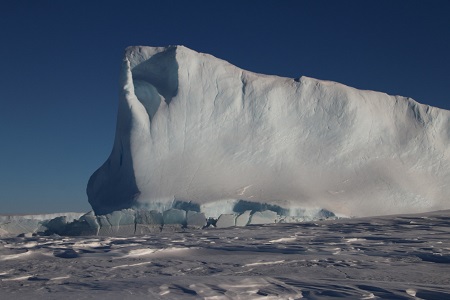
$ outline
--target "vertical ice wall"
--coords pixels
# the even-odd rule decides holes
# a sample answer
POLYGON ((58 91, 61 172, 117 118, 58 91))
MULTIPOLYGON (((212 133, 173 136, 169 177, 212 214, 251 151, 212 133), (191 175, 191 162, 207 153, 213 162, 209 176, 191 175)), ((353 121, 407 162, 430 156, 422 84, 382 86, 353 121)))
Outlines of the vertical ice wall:
POLYGON ((377 92, 357 90, 337 83, 303 77, 294 79, 263 75, 242 70, 220 59, 179 46, 165 48, 131 47, 126 50, 121 77, 121 91, 115 140, 111 156, 91 177, 87 190, 90 202, 96 213, 102 214, 126 208, 154 209, 162 211, 182 203, 210 215, 235 212, 246 205, 263 206, 291 215, 301 215, 311 210, 324 209, 346 215, 359 216, 408 212, 418 212, 450 208, 450 166, 449 161, 450 115, 449 111, 420 104, 411 99, 377 92))

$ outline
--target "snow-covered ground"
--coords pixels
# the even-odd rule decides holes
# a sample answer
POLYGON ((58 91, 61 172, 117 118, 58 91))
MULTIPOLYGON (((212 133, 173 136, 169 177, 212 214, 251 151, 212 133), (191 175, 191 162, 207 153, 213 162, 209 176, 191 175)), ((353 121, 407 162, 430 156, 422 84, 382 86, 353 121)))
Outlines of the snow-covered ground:
POLYGON ((222 229, 190 230, 166 231, 138 237, 64 237, 58 236, 42 237, 5 238, 0 240, 0 299, 141 299, 322 299, 327 298, 378 299, 450 299, 450 210, 416 215, 404 215, 351 219, 330 220, 311 223, 255 225, 222 229))

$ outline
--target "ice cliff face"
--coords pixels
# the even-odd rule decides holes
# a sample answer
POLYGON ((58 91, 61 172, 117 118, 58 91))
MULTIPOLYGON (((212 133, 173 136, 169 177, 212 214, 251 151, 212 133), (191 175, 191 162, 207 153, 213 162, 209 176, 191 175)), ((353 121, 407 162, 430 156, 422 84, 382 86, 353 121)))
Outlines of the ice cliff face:
POLYGON ((450 112, 418 103, 411 99, 377 92, 359 90, 336 83, 304 77, 293 79, 257 74, 243 70, 215 57, 180 46, 165 48, 131 47, 126 50, 121 77, 121 91, 115 140, 111 156, 90 178, 87 189, 89 201, 97 215, 128 208, 166 210, 172 207, 201 211, 208 217, 254 209, 253 202, 262 207, 261 211, 270 210, 293 216, 320 209, 350 216, 361 216, 429 211, 450 208, 450 163, 449 158, 450 112))

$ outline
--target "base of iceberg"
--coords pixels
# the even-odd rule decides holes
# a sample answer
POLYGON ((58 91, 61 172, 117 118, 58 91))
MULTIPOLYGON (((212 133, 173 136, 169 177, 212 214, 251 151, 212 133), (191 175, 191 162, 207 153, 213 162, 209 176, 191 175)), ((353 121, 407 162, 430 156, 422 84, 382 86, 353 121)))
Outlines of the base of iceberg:
POLYGON ((84 214, 63 214, 38 218, 6 218, 0 219, 0 236, 16 236, 22 234, 50 235, 54 234, 72 236, 129 236, 144 235, 164 231, 173 231, 190 229, 240 227, 250 225, 256 225, 278 223, 295 223, 323 219, 338 218, 333 212, 318 208, 303 208, 289 209, 269 204, 239 200, 227 200, 225 204, 217 201, 216 206, 203 207, 190 202, 174 201, 172 208, 160 211, 156 210, 130 209, 125 209, 102 215, 96 215, 92 212, 84 214))

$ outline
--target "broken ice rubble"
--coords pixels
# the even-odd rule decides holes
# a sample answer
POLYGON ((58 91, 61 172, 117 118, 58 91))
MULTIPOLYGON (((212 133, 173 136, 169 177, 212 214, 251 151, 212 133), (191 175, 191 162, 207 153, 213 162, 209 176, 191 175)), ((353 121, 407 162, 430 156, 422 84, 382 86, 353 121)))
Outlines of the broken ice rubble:
POLYGON ((244 206, 239 202, 234 207, 244 211, 234 211, 230 213, 222 213, 217 218, 206 216, 204 212, 189 210, 196 208, 189 205, 176 205, 187 209, 171 208, 161 212, 155 210, 125 209, 102 215, 96 215, 92 212, 81 215, 50 215, 46 218, 55 217, 47 220, 45 217, 13 218, 0 217, 0 236, 16 236, 22 234, 31 234, 48 235, 53 234, 74 236, 85 235, 114 236, 125 236, 144 235, 162 231, 167 231, 209 228, 223 228, 276 223, 283 222, 298 222, 316 219, 332 218, 337 217, 331 212, 319 209, 313 210, 303 210, 302 215, 292 216, 283 215, 273 210, 260 210, 265 206, 255 202, 252 208, 247 201, 244 206))

